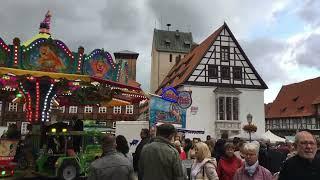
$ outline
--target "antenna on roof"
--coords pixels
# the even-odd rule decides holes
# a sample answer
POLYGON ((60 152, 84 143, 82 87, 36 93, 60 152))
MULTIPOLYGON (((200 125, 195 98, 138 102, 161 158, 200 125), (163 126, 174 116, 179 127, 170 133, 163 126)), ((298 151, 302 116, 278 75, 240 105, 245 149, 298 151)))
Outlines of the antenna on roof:
POLYGON ((168 30, 169 31, 171 24, 167 24, 168 30))

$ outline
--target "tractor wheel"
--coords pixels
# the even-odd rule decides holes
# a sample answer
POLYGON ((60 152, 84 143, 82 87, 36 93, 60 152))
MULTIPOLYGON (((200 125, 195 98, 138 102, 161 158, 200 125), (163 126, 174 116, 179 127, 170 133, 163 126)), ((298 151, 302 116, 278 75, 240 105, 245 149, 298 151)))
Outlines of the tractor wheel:
POLYGON ((58 175, 60 179, 65 180, 72 180, 76 179, 79 175, 79 169, 77 164, 73 161, 65 161, 67 162, 63 162, 62 166, 59 168, 58 175))

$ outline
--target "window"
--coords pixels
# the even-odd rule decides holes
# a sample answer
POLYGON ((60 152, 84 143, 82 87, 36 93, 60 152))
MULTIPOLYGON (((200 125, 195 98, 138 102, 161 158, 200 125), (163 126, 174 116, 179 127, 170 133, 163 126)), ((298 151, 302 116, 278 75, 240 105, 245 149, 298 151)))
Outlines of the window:
POLYGON ((229 57, 230 59, 229 54, 229 47, 227 46, 221 46, 221 61, 229 61, 229 57))
POLYGON ((165 43, 166 48, 170 48, 170 42, 171 42, 168 38, 167 40, 166 38, 165 43))
POLYGON ((121 114, 121 106, 114 106, 113 109, 113 113, 116 114, 121 114))
POLYGON ((230 67, 228 66, 221 66, 221 78, 224 79, 230 79, 230 67))
POLYGON ((232 119, 231 114, 232 113, 231 106, 231 97, 226 97, 226 118, 227 120, 231 120, 232 119))
POLYGON ((224 120, 225 119, 224 116, 225 113, 224 108, 224 97, 219 97, 218 105, 219 103, 218 108, 219 106, 219 118, 217 119, 221 120, 224 120))
POLYGON ((236 80, 242 80, 242 67, 233 67, 233 78, 236 80))
POLYGON ((225 97, 222 96, 218 97, 217 105, 218 117, 217 119, 220 120, 239 120, 239 98, 237 97, 225 97))
POLYGON ((99 107, 99 113, 107 113, 107 107, 99 107))
POLYGON ((133 105, 126 105, 126 114, 133 114, 133 105))
POLYGON ((238 97, 233 97, 233 120, 239 120, 239 101, 238 97))
POLYGON ((69 109, 69 113, 77 113, 77 106, 70 106, 69 109))
POLYGON ((214 65, 208 65, 208 74, 209 78, 217 78, 218 76, 218 66, 214 65))
POLYGON ((21 125, 21 134, 27 134, 28 132, 27 128, 28 124, 31 124, 28 122, 22 122, 21 125))
POLYGON ((17 108, 18 104, 16 103, 9 103, 9 110, 7 111, 16 111, 17 113, 17 108))
POLYGON ((85 106, 84 111, 84 113, 92 113, 93 111, 93 107, 91 106, 85 106))
POLYGON ((7 127, 8 127, 12 124, 16 124, 16 122, 7 122, 7 127))
POLYGON ((169 62, 172 62, 172 54, 170 54, 169 57, 169 62))
POLYGON ((181 55, 177 55, 179 56, 176 56, 176 62, 174 63, 178 64, 179 63, 181 59, 181 55))
POLYGON ((65 113, 65 106, 61 106, 60 108, 59 106, 59 110, 62 112, 60 113, 65 113))
POLYGON ((23 112, 26 112, 27 111, 26 107, 26 103, 24 103, 23 106, 23 112))

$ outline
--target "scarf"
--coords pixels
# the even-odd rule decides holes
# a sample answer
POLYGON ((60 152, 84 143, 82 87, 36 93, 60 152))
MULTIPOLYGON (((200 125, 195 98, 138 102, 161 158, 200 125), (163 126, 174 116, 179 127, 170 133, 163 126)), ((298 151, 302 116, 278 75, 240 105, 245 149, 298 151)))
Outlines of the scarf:
POLYGON ((256 163, 251 166, 248 165, 246 161, 245 164, 245 170, 249 175, 250 176, 252 177, 256 170, 259 164, 257 160, 256 163))

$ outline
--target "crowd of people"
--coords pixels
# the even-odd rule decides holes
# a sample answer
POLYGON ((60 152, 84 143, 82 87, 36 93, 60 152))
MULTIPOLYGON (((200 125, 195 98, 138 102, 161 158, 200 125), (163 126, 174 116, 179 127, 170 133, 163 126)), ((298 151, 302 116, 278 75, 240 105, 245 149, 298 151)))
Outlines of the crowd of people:
POLYGON ((199 138, 189 139, 182 139, 176 136, 176 130, 174 126, 170 124, 163 124, 157 127, 156 136, 151 137, 148 129, 142 129, 140 134, 141 140, 132 156, 128 154, 129 150, 128 142, 124 136, 118 136, 106 135, 103 139, 102 145, 103 149, 103 156, 92 163, 90 170, 89 180, 103 179, 116 180, 132 180, 138 178, 138 180, 183 180, 187 179, 196 180, 206 179, 211 180, 290 180, 320 180, 320 159, 317 153, 317 143, 316 139, 311 133, 304 131, 296 133, 294 144, 289 143, 275 147, 267 143, 255 141, 251 142, 247 142, 238 138, 234 138, 230 143, 227 134, 224 134, 216 141, 208 135, 206 141, 202 142, 199 138), (183 165, 182 161, 192 159, 192 166, 187 170, 183 165), (285 158, 279 158, 277 163, 273 163, 277 157, 276 152, 285 158), (274 164, 278 164, 278 167, 274 167, 274 164))

